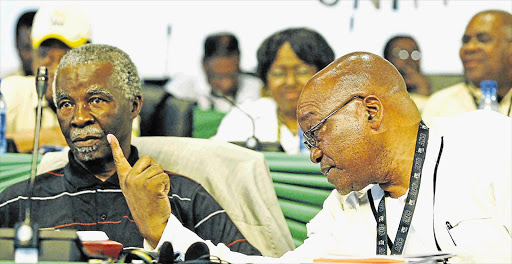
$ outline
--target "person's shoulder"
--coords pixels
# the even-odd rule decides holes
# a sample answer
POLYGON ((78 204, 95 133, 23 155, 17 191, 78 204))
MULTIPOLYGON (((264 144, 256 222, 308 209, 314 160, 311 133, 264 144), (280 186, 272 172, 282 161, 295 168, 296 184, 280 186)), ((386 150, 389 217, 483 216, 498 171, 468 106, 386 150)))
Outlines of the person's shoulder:
POLYGON ((421 111, 425 105, 428 99, 428 96, 418 94, 414 93, 409 93, 410 97, 416 105, 419 110, 421 111))
POLYGON ((466 90, 467 88, 466 89, 467 84, 465 82, 461 82, 445 88, 443 88, 433 93, 429 98, 431 100, 441 98, 447 98, 445 97, 451 98, 452 95, 460 93, 466 90))
MULTIPOLYGON (((432 126, 437 130, 446 132, 453 131, 461 131, 463 130, 469 133, 473 130, 481 131, 482 130, 487 130, 485 131, 493 130, 498 127, 503 128, 512 127, 512 118, 500 113, 495 111, 485 110, 475 110, 473 111, 465 112, 457 115, 445 117, 434 117, 433 119, 432 126)), ((501 131, 495 131, 498 133, 501 131)))
MULTIPOLYGON (((43 173, 35 177, 34 186, 34 191, 42 187, 46 189, 51 189, 58 186, 58 182, 62 180, 64 175, 63 168, 43 173)), ((1 194, 2 200, 4 200, 19 196, 26 196, 30 180, 30 178, 21 182, 12 185, 5 189, 1 194)))
POLYGON ((263 82, 259 78, 254 76, 250 74, 242 73, 239 78, 239 86, 237 94, 237 103, 243 103, 249 101, 253 101, 259 99, 261 96, 261 92, 263 88, 263 82))
POLYGON ((254 109, 258 111, 258 112, 267 111, 275 111, 277 108, 277 104, 274 99, 273 99, 269 97, 262 97, 252 101, 248 101, 240 105, 241 108, 245 110, 250 110, 254 109))
POLYGON ((180 98, 191 99, 197 99, 197 95, 198 96, 202 94, 199 88, 200 87, 199 83, 203 80, 201 77, 183 74, 179 74, 173 77, 172 77, 170 81, 165 85, 165 90, 176 97, 180 98))
POLYGON ((5 79, 12 76, 25 76, 24 72, 22 68, 22 67, 18 68, 17 70, 10 72, 6 74, 1 77, 3 79, 5 79))
POLYGON ((232 108, 232 111, 237 112, 241 115, 246 115, 240 110, 243 110, 254 118, 267 120, 272 117, 276 116, 277 108, 277 103, 271 98, 267 97, 263 97, 258 99, 240 104, 241 109, 232 108))
POLYGON ((501 181, 505 178, 512 176, 512 168, 511 164, 512 160, 512 118, 506 116, 498 112, 487 110, 476 110, 449 117, 441 117, 433 119, 436 122, 431 126, 434 132, 442 137, 444 142, 443 153, 443 158, 446 158, 444 166, 447 168, 455 166, 463 166, 457 169, 458 173, 453 174, 449 176, 455 183, 457 180, 468 182, 476 180, 483 180, 483 182, 501 181))
POLYGON ((232 107, 228 113, 226 117, 231 116, 235 116, 237 117, 242 116, 245 120, 246 116, 246 113, 250 115, 255 118, 265 114, 262 113, 271 112, 275 112, 277 108, 277 105, 273 99, 264 97, 258 99, 250 101, 247 101, 238 105, 238 107, 232 107))
POLYGON ((495 159, 494 154, 509 156, 512 155, 512 148, 510 147, 512 143, 512 118, 497 112, 488 110, 475 110, 457 115, 448 117, 437 117, 432 119, 431 126, 435 133, 443 137, 447 147, 452 148, 462 156, 473 155, 482 152, 487 154, 481 157, 487 159, 495 159))
POLYGON ((248 73, 240 73, 240 80, 245 84, 252 87, 253 86, 260 88, 263 86, 263 83, 260 78, 248 73))
POLYGON ((438 117, 432 118, 430 125, 441 135, 449 136, 453 136, 453 138, 462 140, 468 137, 473 139, 472 142, 477 142, 482 140, 493 141, 497 140, 510 139, 512 124, 512 118, 494 111, 484 110, 473 110, 475 111, 466 112, 458 115, 446 117, 438 117))
POLYGON ((35 77, 33 76, 10 76, 2 80, 0 88, 3 94, 8 94, 13 93, 11 94, 19 95, 28 92, 35 92, 35 77))
POLYGON ((421 115, 427 124, 431 124, 431 118, 438 116, 444 116, 457 114, 459 112, 464 112, 459 105, 461 101, 472 100, 467 98, 472 98, 470 93, 468 91, 466 82, 461 82, 454 85, 444 88, 433 93, 426 101, 421 111, 421 115))
POLYGON ((31 76, 13 75, 15 76, 10 76, 3 79, 2 78, 1 86, 4 87, 9 87, 13 86, 15 87, 29 83, 33 84, 34 87, 35 85, 35 76, 31 76))
POLYGON ((164 171, 169 177, 172 180, 180 181, 192 184, 200 184, 198 183, 192 179, 188 177, 181 174, 176 173, 171 171, 164 170, 164 171))
POLYGON ((169 175, 170 179, 170 191, 168 195, 171 199, 177 199, 176 201, 182 202, 186 202, 193 201, 199 198, 203 199, 202 202, 206 201, 208 202, 215 201, 214 203, 218 203, 215 200, 204 187, 198 182, 184 175, 179 174, 167 171, 164 172, 169 175))
POLYGON ((172 172, 168 171, 164 171, 169 177, 171 182, 171 186, 173 186, 176 188, 171 188, 171 192, 176 193, 174 192, 187 193, 191 193, 195 192, 199 188, 203 188, 200 183, 199 183, 192 179, 186 176, 172 172))

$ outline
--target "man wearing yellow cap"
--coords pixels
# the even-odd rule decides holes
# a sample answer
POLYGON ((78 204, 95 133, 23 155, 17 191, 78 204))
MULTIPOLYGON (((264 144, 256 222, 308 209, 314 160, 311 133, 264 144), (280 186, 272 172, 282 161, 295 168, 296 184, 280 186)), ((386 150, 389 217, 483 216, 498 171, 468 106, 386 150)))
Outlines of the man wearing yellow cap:
MULTIPOLYGON (((42 113, 41 146, 67 146, 56 117, 54 103, 52 97, 53 93, 52 88, 54 73, 61 59, 69 50, 90 42, 91 38, 90 26, 86 17, 79 11, 71 7, 57 7, 47 8, 43 7, 35 15, 31 34, 33 51, 33 71, 35 75, 39 66, 46 66, 48 70, 48 88, 42 103, 43 109, 42 113)), ((11 139, 15 142, 18 152, 27 152, 32 151, 34 128, 36 118, 37 96, 34 76, 14 76, 2 80, 1 89, 7 103, 7 122, 6 137, 11 139)))

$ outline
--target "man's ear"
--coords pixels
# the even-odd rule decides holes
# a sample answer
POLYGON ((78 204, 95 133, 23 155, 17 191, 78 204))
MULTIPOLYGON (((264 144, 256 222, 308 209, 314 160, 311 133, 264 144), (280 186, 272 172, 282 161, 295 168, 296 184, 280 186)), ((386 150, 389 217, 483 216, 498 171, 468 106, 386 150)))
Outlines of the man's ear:
POLYGON ((368 122, 371 128, 375 130, 377 130, 380 126, 382 121, 383 113, 383 105, 381 101, 375 95, 372 95, 365 97, 363 101, 366 107, 366 108, 368 115, 368 122))
POLYGON ((142 95, 141 94, 137 94, 139 95, 136 95, 132 103, 132 108, 130 116, 132 120, 140 113, 142 107, 143 101, 142 95))

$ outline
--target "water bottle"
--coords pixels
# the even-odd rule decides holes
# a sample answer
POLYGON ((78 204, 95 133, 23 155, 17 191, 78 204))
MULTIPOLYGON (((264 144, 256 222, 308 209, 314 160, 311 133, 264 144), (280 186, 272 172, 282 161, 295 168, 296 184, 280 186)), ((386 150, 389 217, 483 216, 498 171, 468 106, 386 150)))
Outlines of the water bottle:
POLYGON ((6 114, 7 110, 5 101, 3 96, 1 92, 0 93, 0 154, 6 153, 7 149, 7 143, 5 135, 6 131, 6 114))
POLYGON ((479 106, 479 109, 498 111, 497 92, 497 82, 492 80, 483 80, 485 81, 481 81, 480 86, 482 93, 482 95, 479 106))

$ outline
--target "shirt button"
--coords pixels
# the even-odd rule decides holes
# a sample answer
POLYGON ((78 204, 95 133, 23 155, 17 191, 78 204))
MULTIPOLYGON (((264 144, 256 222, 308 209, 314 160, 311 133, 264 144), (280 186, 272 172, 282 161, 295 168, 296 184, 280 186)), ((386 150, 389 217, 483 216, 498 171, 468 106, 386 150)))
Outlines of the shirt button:
POLYGON ((102 214, 100 217, 101 220, 106 220, 107 216, 106 214, 102 214))

